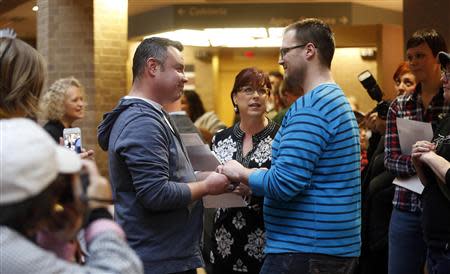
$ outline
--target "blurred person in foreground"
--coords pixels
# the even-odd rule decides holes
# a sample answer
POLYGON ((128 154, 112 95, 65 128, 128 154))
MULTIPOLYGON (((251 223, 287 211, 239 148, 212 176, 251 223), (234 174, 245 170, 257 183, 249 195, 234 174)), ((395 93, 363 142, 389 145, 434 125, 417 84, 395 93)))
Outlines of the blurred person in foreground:
MULTIPOLYGON (((271 86, 268 75, 255 68, 247 68, 240 71, 237 75, 231 93, 231 99, 234 107, 234 111, 240 114, 240 121, 233 126, 217 133, 213 138, 212 149, 220 161, 224 163, 233 159, 237 161, 247 168, 270 168, 272 151, 271 146, 279 126, 265 116, 265 109, 271 86)), ((247 186, 242 192, 249 205, 241 208, 219 208, 215 213, 212 235, 212 248, 210 256, 214 274, 249 273, 259 274, 264 258, 265 233, 263 215, 263 197, 251 194, 247 186)))
POLYGON ((110 201, 111 193, 107 180, 99 175, 94 163, 86 160, 82 161, 78 155, 55 143, 47 133, 33 121, 22 118, 0 119, 0 134, 2 138, 0 150, 0 167, 2 174, 0 181, 2 188, 0 199, 0 221, 1 247, 0 258, 2 273, 143 273, 142 265, 137 256, 126 243, 124 232, 113 220, 106 208, 110 201), (65 249, 65 243, 75 238, 82 225, 85 229, 84 233, 89 254, 84 265, 75 264, 64 259, 65 253, 72 253, 71 249, 65 249), (52 233, 53 243, 52 249, 61 259, 51 252, 43 249, 34 242, 38 232, 52 233), (85 172, 89 183, 84 190, 80 177, 80 172, 85 172))
POLYGON ((181 43, 163 38, 154 37, 143 40, 138 46, 133 59, 133 83, 130 93, 119 101, 115 109, 105 115, 98 129, 98 140, 101 148, 108 151, 110 176, 113 190, 116 221, 124 227, 129 244, 138 254, 143 261, 145 273, 196 273, 196 268, 204 266, 200 246, 202 231, 203 213, 202 196, 228 192, 229 181, 226 176, 213 172, 204 177, 197 179, 178 131, 171 118, 162 106, 176 101, 182 96, 184 85, 187 81, 184 71, 183 47, 181 43))
POLYGON ((223 166, 219 166, 219 170, 234 182, 240 182, 249 186, 254 195, 264 196, 264 220, 266 231, 265 261, 261 270, 261 274, 278 273, 352 273, 360 252, 360 161, 359 132, 357 123, 348 101, 340 87, 333 80, 330 69, 335 47, 334 36, 329 26, 319 19, 306 19, 290 25, 284 31, 279 63, 284 68, 286 81, 295 87, 302 87, 306 93, 290 107, 272 145, 272 164, 270 170, 258 169, 247 169, 233 159, 223 166))
POLYGON ((38 111, 38 105, 46 75, 45 65, 43 57, 33 48, 21 40, 16 38, 16 34, 11 29, 0 29, 0 119, 19 117, 27 117, 35 119, 38 111))
POLYGON ((222 129, 226 128, 225 124, 221 121, 213 111, 206 112, 202 102, 199 95, 193 90, 185 90, 181 99, 181 110, 185 111, 191 120, 198 129, 202 135, 207 144, 211 144, 212 138, 216 132, 222 129))
MULTIPOLYGON (((397 118, 400 118, 430 123, 434 129, 442 117, 449 113, 450 107, 444 100, 441 79, 440 65, 437 60, 438 51, 446 51, 447 47, 444 39, 435 29, 422 29, 417 31, 407 40, 406 49, 406 54, 409 66, 416 79, 417 83, 414 93, 404 94, 394 99, 388 110, 385 143, 384 163, 387 171, 396 177, 405 178, 417 175, 411 159, 411 155, 402 153, 397 126, 397 118)), ((390 274, 417 273, 422 273, 425 261, 426 251, 421 225, 421 218, 422 210, 421 195, 406 188, 396 185, 393 200, 393 207, 389 229, 389 249, 388 270, 390 274)))
MULTIPOLYGON (((43 57, 33 48, 21 40, 16 38, 15 34, 12 30, 6 29, 0 29, 0 119, 18 117, 27 117, 36 120, 39 112, 39 105, 42 94, 42 90, 46 75, 45 63, 43 57)), ((94 151, 83 151, 79 157, 86 158, 92 156, 94 151)), ((55 139, 58 143, 60 139, 55 139)))
MULTIPOLYGON (((39 113, 39 105, 42 94, 42 90, 46 75, 46 71, 43 57, 33 48, 21 40, 16 38, 16 34, 12 30, 6 29, 0 29, 0 75, 1 79, 0 84, 0 119, 15 117, 27 117, 36 120, 39 113)), ((80 153, 80 158, 87 158, 92 156, 94 152, 91 150, 80 153)), ((53 107, 59 109, 62 102, 54 102, 53 107)), ((54 137, 59 144, 59 138, 54 137)), ((59 135, 62 136, 62 129, 59 135)))
MULTIPOLYGON (((422 227, 425 241, 427 248, 427 264, 428 274, 445 274, 450 273, 450 161, 450 123, 450 116, 447 115, 441 122, 434 133, 434 137, 431 142, 425 141, 420 141, 413 145, 412 154, 412 159, 418 175, 425 187, 422 197, 423 204, 422 227)), ((450 53, 440 52, 438 56, 443 70, 442 77, 444 92, 444 97, 447 102, 450 101, 450 53)))

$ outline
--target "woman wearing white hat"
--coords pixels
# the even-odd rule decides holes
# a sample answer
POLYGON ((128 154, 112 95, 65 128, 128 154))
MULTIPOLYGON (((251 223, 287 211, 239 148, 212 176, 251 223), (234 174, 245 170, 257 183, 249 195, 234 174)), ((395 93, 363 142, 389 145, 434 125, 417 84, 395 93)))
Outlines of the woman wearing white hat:
POLYGON ((99 175, 93 162, 82 160, 77 154, 57 145, 45 131, 31 120, 22 118, 0 120, 0 183, 1 187, 0 204, 0 243, 1 247, 0 258, 2 273, 142 273, 142 265, 135 253, 127 246, 122 229, 114 222, 106 207, 111 197, 111 193, 108 181, 99 175), (54 254, 36 245, 34 241, 37 231, 47 231, 63 242, 74 237, 84 222, 85 236, 89 254, 85 265, 80 265, 58 258, 54 254), (85 192, 80 181, 81 170, 87 171, 88 184, 85 192))
POLYGON ((31 120, 17 117, 35 117, 45 78, 45 70, 43 58, 37 51, 20 39, 16 39, 13 31, 0 29, 0 213, 0 273, 142 273, 142 264, 137 256, 126 243, 122 229, 114 222, 106 207, 111 197, 111 192, 108 181, 100 176, 93 162, 80 160, 80 156, 56 144, 44 130, 31 120), (84 266, 57 257, 64 257, 63 253, 72 251, 65 249, 64 243, 74 238, 84 222, 85 236, 89 255, 84 266), (50 252, 41 248, 34 242, 38 231, 50 233, 54 239, 59 239, 60 243, 52 248, 56 253, 50 252), (84 191, 79 179, 82 168, 86 171, 89 184, 84 191))

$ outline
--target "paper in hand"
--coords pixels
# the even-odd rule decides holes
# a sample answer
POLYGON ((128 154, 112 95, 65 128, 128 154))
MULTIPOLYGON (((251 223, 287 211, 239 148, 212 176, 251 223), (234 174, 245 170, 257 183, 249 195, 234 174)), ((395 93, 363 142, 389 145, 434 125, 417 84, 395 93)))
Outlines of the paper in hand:
POLYGON ((407 155, 411 155, 412 149, 412 145, 419 141, 425 140, 426 141, 431 141, 433 136, 433 132, 432 130, 431 123, 417 121, 400 118, 397 118, 396 121, 397 129, 399 137, 400 145, 401 149, 401 153, 407 155))
POLYGON ((195 171, 215 171, 217 167, 221 164, 213 153, 209 148, 208 145, 196 145, 194 146, 187 146, 186 149, 190 160, 195 171))
POLYGON ((419 194, 422 194, 424 187, 419 178, 417 177, 419 176, 411 176, 413 177, 405 178, 395 178, 393 182, 393 184, 397 185, 412 191, 419 194))

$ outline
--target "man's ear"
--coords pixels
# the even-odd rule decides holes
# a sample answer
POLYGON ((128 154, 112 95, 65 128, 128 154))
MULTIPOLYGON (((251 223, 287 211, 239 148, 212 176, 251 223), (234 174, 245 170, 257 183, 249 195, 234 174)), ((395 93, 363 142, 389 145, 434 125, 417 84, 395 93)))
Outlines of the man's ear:
POLYGON ((154 58, 150 57, 152 58, 148 58, 148 59, 146 62, 146 71, 150 76, 154 77, 159 70, 160 68, 160 64, 158 60, 154 58))
POLYGON ((315 45, 311 43, 308 43, 305 47, 305 55, 307 59, 311 59, 313 57, 317 54, 317 49, 315 45))

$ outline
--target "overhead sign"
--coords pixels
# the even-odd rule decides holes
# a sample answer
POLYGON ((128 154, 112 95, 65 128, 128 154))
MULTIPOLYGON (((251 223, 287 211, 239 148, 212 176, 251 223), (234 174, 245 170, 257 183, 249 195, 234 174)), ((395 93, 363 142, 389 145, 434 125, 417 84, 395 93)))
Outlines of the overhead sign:
MULTIPOLYGON (((278 4, 239 4, 175 5, 161 8, 133 16, 129 18, 129 38, 140 37, 151 34, 182 28, 187 29, 235 27, 282 27, 299 20, 312 17, 319 18, 331 26, 342 25, 352 25, 355 17, 359 24, 361 20, 370 20, 370 14, 376 14, 379 19, 380 12, 384 11, 388 13, 398 15, 399 21, 401 21, 401 13, 384 10, 379 8, 371 7, 350 3, 286 3, 278 4)), ((367 22, 367 24, 374 24, 374 22, 367 22)))

